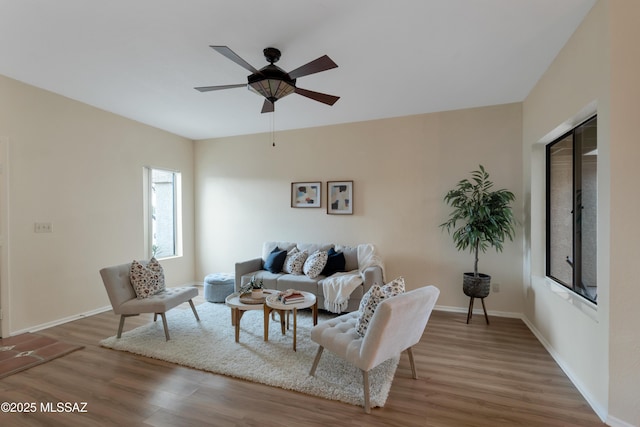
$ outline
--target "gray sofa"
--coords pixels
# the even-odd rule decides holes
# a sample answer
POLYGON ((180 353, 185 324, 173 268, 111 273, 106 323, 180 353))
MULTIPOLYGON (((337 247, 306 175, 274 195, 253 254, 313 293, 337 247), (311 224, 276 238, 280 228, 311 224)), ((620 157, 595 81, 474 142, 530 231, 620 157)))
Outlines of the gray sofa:
POLYGON ((324 244, 268 241, 263 243, 262 256, 235 264, 235 289, 236 293, 244 285, 250 281, 252 277, 263 281, 264 288, 282 290, 293 289, 310 292, 316 295, 319 309, 325 309, 323 283, 327 276, 321 275, 312 279, 304 274, 290 274, 283 272, 274 273, 264 269, 265 263, 271 252, 277 247, 282 250, 289 251, 296 247, 301 251, 307 251, 310 255, 317 250, 327 251, 334 247, 335 251, 344 253, 345 263, 344 270, 362 278, 362 283, 351 292, 345 312, 356 311, 363 296, 375 282, 383 286, 383 266, 381 262, 377 262, 377 255, 372 259, 368 255, 366 261, 358 259, 358 254, 370 253, 372 245, 344 246, 330 243, 324 244))

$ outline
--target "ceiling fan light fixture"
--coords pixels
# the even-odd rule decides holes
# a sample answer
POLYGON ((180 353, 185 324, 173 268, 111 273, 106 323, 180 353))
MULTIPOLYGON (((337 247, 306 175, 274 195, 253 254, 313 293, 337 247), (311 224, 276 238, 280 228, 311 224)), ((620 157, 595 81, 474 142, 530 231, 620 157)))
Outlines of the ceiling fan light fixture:
POLYGON ((294 92, 296 88, 294 85, 287 81, 273 78, 267 78, 248 83, 248 88, 272 102, 274 102, 294 92))
MULTIPOLYGON (((248 84, 249 88, 261 95, 272 103, 294 92, 296 88, 295 84, 296 80, 290 78, 285 71, 271 63, 271 64, 264 67, 257 73, 248 76, 248 84)), ((274 61, 276 58, 270 58, 270 61, 274 61)))

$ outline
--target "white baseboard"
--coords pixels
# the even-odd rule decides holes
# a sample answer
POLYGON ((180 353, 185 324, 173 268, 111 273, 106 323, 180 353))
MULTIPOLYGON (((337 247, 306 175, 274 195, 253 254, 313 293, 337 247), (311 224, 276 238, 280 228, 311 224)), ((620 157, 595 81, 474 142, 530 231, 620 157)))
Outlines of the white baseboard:
POLYGON ((98 314, 111 310, 111 306, 106 306, 100 308, 83 313, 67 317, 49 322, 27 328, 20 330, 14 331, 9 334, 12 336, 19 335, 24 333, 35 332, 45 329, 49 328, 80 319, 98 314))
POLYGON ((582 383, 574 373, 569 366, 554 349, 544 337, 533 325, 527 318, 523 316, 522 319, 525 324, 548 352, 574 385, 594 411, 599 418, 604 422, 607 420, 607 423, 612 426, 627 427, 635 427, 618 420, 621 424, 609 424, 607 409, 602 406, 587 390, 582 383))
MULTIPOLYGON (((462 313, 466 315, 469 309, 460 307, 447 306, 435 305, 434 310, 447 312, 462 313)), ((515 318, 522 319, 522 313, 508 312, 496 311, 492 310, 488 310, 487 313, 489 315, 498 317, 515 318)), ((473 315, 479 315, 484 316, 483 308, 476 308, 474 305, 473 315)))
POLYGON ((204 286, 204 282, 189 282, 187 283, 186 283, 182 286, 191 286, 202 287, 204 286))
POLYGON ((608 426, 613 427, 637 427, 637 426, 618 419, 614 417, 610 416, 609 416, 606 421, 605 421, 608 426))

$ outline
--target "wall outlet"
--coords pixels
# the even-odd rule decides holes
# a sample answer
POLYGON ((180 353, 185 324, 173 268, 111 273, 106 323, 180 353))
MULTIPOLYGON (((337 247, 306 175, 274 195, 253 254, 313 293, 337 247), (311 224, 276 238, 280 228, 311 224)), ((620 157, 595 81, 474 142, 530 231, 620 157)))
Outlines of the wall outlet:
POLYGON ((493 292, 497 293, 500 292, 500 284, 498 283, 492 283, 492 288, 493 292))
POLYGON ((51 233, 52 231, 52 224, 48 222, 38 222, 34 223, 34 232, 37 233, 51 233))

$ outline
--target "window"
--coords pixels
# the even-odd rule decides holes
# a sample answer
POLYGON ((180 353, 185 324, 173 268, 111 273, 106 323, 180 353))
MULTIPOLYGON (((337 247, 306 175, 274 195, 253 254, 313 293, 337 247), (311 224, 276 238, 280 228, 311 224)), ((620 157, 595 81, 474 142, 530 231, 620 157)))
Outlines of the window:
POLYGON ((548 145, 546 149, 547 167, 547 245, 546 272, 547 276, 592 302, 597 303, 597 117, 592 117, 563 136, 548 145))
POLYGON ((181 174, 174 171, 150 168, 145 168, 145 197, 146 247, 148 255, 158 258, 165 258, 181 255, 181 196, 180 192, 181 186, 181 174))

